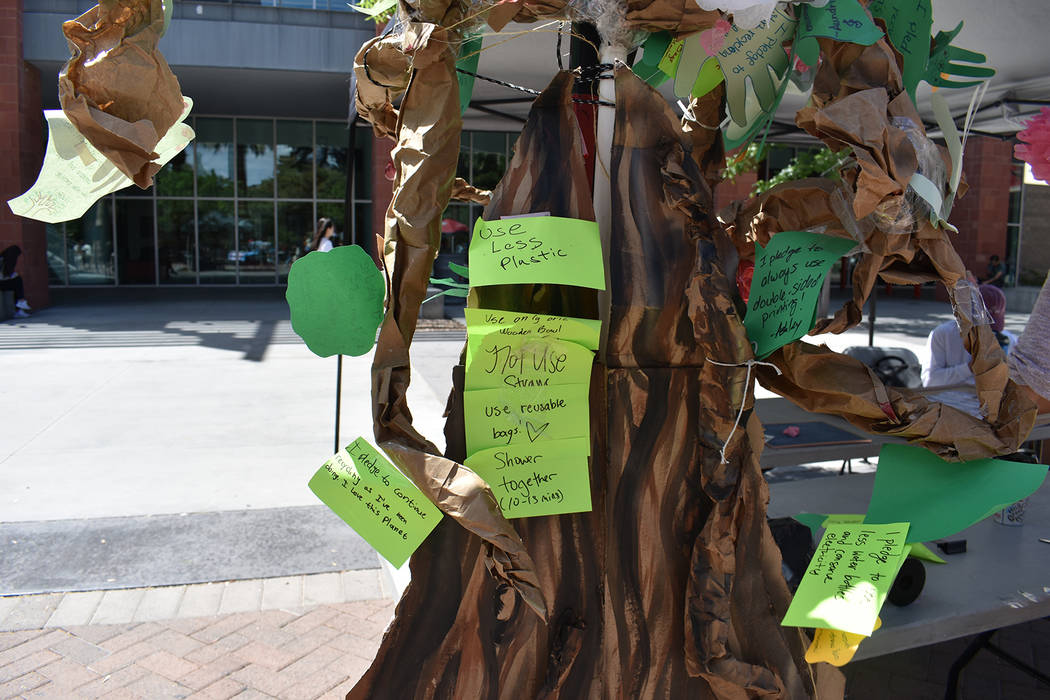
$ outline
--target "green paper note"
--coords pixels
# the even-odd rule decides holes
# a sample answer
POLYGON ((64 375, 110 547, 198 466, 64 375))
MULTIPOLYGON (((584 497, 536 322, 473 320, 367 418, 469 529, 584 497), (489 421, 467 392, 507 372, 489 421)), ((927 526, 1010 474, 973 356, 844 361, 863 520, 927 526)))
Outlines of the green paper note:
POLYGON ((826 37, 841 41, 867 46, 873 44, 881 38, 883 34, 856 0, 835 0, 822 7, 816 7, 807 4, 799 6, 800 22, 796 36, 795 51, 800 60, 808 66, 816 68, 819 57, 820 49, 817 37, 826 37))
POLYGON ((746 101, 748 80, 764 113, 770 113, 776 109, 782 81, 786 79, 789 67, 789 57, 781 44, 792 39, 797 22, 778 9, 769 20, 764 20, 753 29, 744 30, 733 24, 721 50, 715 54, 726 80, 726 95, 728 111, 734 122, 741 127, 747 127, 749 118, 746 101))
POLYGON ((869 636, 874 629, 878 615, 907 552, 905 542, 908 531, 908 523, 876 525, 852 523, 829 523, 781 624, 787 626, 828 628, 869 636))
POLYGON ((538 516, 591 511, 588 459, 590 446, 588 437, 574 439, 545 441, 518 447, 495 448, 478 452, 464 462, 489 484, 505 517, 510 518, 538 516))
POLYGON ((673 39, 668 45, 658 63, 659 70, 669 76, 675 75, 681 58, 681 54, 685 43, 683 39, 673 39))
POLYGON ((309 481, 310 490, 396 568, 400 567, 421 544, 442 518, 442 512, 377 449, 362 438, 357 439, 328 460, 309 481))
POLYGON ((924 542, 940 539, 959 532, 997 511, 1028 496, 1040 487, 1047 473, 1047 465, 1021 463, 992 459, 984 459, 961 463, 946 462, 924 448, 905 445, 885 444, 881 449, 871 499, 864 523, 882 523, 908 520, 912 523, 907 541, 924 542))
POLYGON ((342 354, 357 356, 368 353, 375 343, 376 331, 383 318, 384 280, 370 255, 357 245, 337 247, 327 252, 314 251, 295 261, 289 271, 286 298, 290 308, 292 329, 303 339, 310 350, 321 357, 342 354))
POLYGON ((903 58, 902 77, 904 86, 914 103, 917 84, 926 76, 931 47, 932 9, 930 0, 871 0, 867 8, 874 17, 882 18, 886 23, 889 39, 903 58))
POLYGON ((591 350, 597 350, 601 324, 600 320, 595 320, 521 312, 485 309, 464 308, 468 333, 478 338, 494 333, 508 338, 528 335, 561 340, 579 344, 591 350))
POLYGON ((540 387, 503 388, 464 391, 463 399, 466 446, 468 456, 482 450, 497 447, 523 447, 542 441, 589 437, 589 384, 569 384, 540 387))
POLYGON ((597 222, 558 217, 541 216, 516 218, 487 222, 479 219, 476 223, 469 249, 470 282, 472 286, 542 283, 563 284, 605 290, 604 266, 597 222))
MULTIPOLYGON (((8 201, 11 210, 17 215, 49 223, 58 223, 79 218, 98 200, 107 195, 135 184, 76 130, 62 110, 45 110, 44 114, 48 127, 48 141, 43 162, 37 179, 32 187, 23 194, 8 201)), ((153 161, 163 166, 185 148, 195 135, 191 127, 183 123, 192 107, 192 100, 184 97, 184 109, 179 119, 165 134, 155 148, 158 157, 153 161)))
POLYGON ((765 357, 776 349, 805 335, 811 330, 824 278, 834 261, 857 246, 855 240, 802 231, 783 231, 773 236, 766 248, 756 244, 756 260, 752 285, 744 324, 758 358, 765 357))

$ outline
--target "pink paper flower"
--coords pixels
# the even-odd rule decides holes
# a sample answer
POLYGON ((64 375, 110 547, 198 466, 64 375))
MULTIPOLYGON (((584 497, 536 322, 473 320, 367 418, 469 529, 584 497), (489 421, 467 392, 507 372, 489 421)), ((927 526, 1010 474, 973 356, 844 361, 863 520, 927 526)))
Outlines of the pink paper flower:
POLYGON ((1017 134, 1018 139, 1025 142, 1015 145, 1014 152, 1014 157, 1031 165, 1033 177, 1040 180, 1050 180, 1050 108, 1043 107, 1040 114, 1035 116, 1026 122, 1026 129, 1017 134))
POLYGON ((701 33, 698 38, 706 54, 710 57, 714 57, 723 47, 725 39, 731 29, 731 25, 726 19, 719 19, 712 28, 701 33))

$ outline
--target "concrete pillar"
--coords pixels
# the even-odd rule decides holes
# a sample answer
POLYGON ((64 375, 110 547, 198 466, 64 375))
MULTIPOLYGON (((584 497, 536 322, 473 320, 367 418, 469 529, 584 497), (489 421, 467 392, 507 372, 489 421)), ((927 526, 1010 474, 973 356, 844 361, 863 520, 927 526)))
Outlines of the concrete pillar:
POLYGON ((35 180, 42 162, 45 148, 41 96, 41 81, 39 71, 23 60, 23 9, 21 0, 0 0, 0 201, 0 251, 10 245, 18 245, 23 251, 17 270, 24 279, 27 300, 34 308, 49 305, 45 224, 15 216, 5 202, 23 193, 35 180))

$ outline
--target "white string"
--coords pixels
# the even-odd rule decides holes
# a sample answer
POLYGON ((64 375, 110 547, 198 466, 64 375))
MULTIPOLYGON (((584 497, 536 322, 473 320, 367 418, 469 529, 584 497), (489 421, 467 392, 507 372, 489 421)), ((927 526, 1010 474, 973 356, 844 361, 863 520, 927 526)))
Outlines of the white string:
POLYGON ((750 389, 752 372, 754 366, 761 365, 772 367, 778 375, 782 374, 781 370, 775 364, 768 362, 760 361, 753 359, 738 363, 725 363, 706 358, 706 361, 712 364, 727 367, 736 367, 747 366, 747 372, 745 380, 746 387, 744 399, 743 398, 733 426, 720 451, 721 463, 727 464, 726 451, 739 425, 744 409, 744 405, 746 401, 746 391, 750 389))

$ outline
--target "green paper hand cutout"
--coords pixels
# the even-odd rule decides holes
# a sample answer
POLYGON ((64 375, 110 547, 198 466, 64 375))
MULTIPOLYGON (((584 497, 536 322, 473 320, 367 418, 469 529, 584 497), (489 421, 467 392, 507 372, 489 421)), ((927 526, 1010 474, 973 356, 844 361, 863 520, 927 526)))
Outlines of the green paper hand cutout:
POLYGON ((885 21, 890 41, 903 58, 903 66, 902 77, 904 86, 914 103, 917 84, 926 76, 929 59, 929 46, 932 23, 932 9, 930 0, 871 0, 868 9, 872 15, 885 21))
POLYGON ((760 107, 767 113, 775 110, 781 82, 786 76, 789 66, 789 58, 782 44, 793 37, 797 22, 780 11, 776 11, 770 20, 762 22, 752 30, 743 30, 734 24, 725 40, 723 47, 715 56, 725 77, 727 104, 731 119, 742 127, 747 123, 747 92, 746 83, 749 78, 760 107))
POLYGON ((343 354, 358 356, 368 353, 375 343, 376 330, 383 319, 384 279, 370 255, 357 245, 333 248, 330 252, 314 251, 295 261, 289 271, 286 299, 289 305, 293 330, 303 339, 310 350, 321 357, 343 354))
POLYGON ((800 7, 800 23, 796 36, 795 51, 800 60, 808 66, 815 67, 819 58, 820 48, 816 37, 825 37, 866 46, 873 44, 884 35, 856 0, 834 0, 823 7, 804 5, 800 7))
POLYGON ((985 63, 987 59, 984 54, 949 45, 964 26, 961 20, 957 27, 949 32, 940 31, 935 37, 933 49, 931 53, 924 78, 932 86, 948 88, 964 88, 978 85, 984 80, 994 76, 996 71, 991 68, 969 64, 985 63), (972 81, 951 81, 944 76, 957 76, 978 78, 972 81))
MULTIPOLYGON (((483 40, 481 34, 467 39, 462 43, 456 63, 456 68, 465 70, 471 73, 477 73, 483 40)), ((464 113, 470 102, 474 88, 475 76, 457 71, 456 75, 459 88, 461 115, 464 113)))

